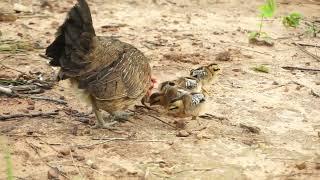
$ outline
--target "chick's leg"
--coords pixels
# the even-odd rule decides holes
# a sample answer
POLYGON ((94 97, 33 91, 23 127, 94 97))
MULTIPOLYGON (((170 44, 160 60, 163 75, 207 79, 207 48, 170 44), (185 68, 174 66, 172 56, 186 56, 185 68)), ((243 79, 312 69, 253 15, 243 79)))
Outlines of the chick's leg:
POLYGON ((205 88, 207 87, 202 87, 202 91, 208 96, 211 96, 211 93, 205 88))

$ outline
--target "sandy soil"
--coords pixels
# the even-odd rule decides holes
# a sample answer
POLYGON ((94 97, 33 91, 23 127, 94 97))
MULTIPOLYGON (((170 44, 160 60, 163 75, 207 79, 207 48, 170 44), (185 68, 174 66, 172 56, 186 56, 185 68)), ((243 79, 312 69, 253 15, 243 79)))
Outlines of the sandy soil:
MULTIPOLYGON (((151 60, 155 77, 160 81, 187 74, 189 69, 210 63, 217 62, 222 68, 222 72, 210 89, 211 95, 208 99, 205 112, 224 118, 200 119, 196 120, 184 119, 187 123, 185 130, 189 135, 185 137, 177 137, 178 130, 172 127, 176 119, 137 108, 137 115, 128 122, 117 125, 119 131, 93 130, 90 126, 78 121, 84 119, 95 120, 89 108, 81 103, 66 82, 61 82, 41 95, 57 99, 63 96, 68 103, 67 106, 45 101, 0 96, 0 114, 32 113, 59 110, 59 115, 52 117, 21 118, 0 122, 0 130, 2 138, 2 151, 6 144, 11 153, 14 176, 18 179, 47 179, 49 170, 56 167, 61 172, 60 179, 249 179, 320 179, 320 74, 316 72, 281 69, 282 65, 311 68, 320 68, 320 62, 298 49, 292 42, 320 45, 319 38, 314 38, 307 35, 297 36, 305 31, 305 26, 295 29, 286 29, 281 22, 282 16, 294 11, 299 12, 308 20, 320 19, 320 1, 305 0, 279 1, 276 16, 265 21, 263 30, 276 40, 274 47, 258 46, 248 44, 248 32, 258 29, 257 7, 264 1, 225 0, 199 1, 132 0, 118 1, 90 0, 95 28, 98 35, 115 36, 122 40, 133 44, 147 55, 151 60), (229 50, 231 57, 229 61, 215 61, 218 54, 229 50), (251 68, 264 64, 270 69, 269 73, 256 72, 251 68), (240 125, 246 125, 261 130, 251 132, 240 125), (152 116, 162 119, 171 125, 164 124, 152 116)), ((67 10, 73 5, 74 1, 49 1, 53 8, 40 8, 40 1, 34 0, 32 4, 34 15, 25 16, 8 23, 1 22, 1 39, 31 40, 45 48, 53 39, 57 26, 63 22, 67 10)), ((11 55, 0 53, 1 63, 11 68, 25 72, 40 72, 46 77, 53 78, 57 70, 49 67, 46 60, 38 56, 45 49, 36 49, 32 51, 11 55)), ((0 78, 16 78, 21 73, 1 66, 0 78)), ((6 179, 6 173, 3 150, 0 156, 0 179, 6 179)), ((10 12, 12 7, 5 0, 0 3, 0 9, 10 12)), ((309 52, 320 55, 319 47, 305 47, 309 52)), ((30 7, 31 1, 20 1, 30 7)))

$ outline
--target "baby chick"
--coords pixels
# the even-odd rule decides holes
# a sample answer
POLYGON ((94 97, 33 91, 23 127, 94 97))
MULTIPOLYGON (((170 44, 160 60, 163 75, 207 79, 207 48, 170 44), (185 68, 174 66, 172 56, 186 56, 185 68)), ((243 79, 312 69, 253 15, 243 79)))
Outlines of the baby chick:
POLYGON ((179 89, 182 89, 186 91, 193 92, 200 92, 202 87, 202 83, 197 78, 191 77, 178 77, 180 78, 170 81, 166 81, 164 82, 159 85, 159 90, 160 92, 164 92, 167 88, 171 86, 176 87, 179 89))
POLYGON ((160 87, 160 92, 156 92, 152 94, 149 98, 150 107, 151 106, 156 105, 160 105, 167 109, 170 102, 171 101, 176 98, 181 96, 182 95, 186 93, 186 91, 177 88, 173 86, 169 85, 169 82, 166 86, 165 84, 161 89, 160 87))
POLYGON ((183 117, 181 118, 192 116, 193 121, 195 119, 196 119, 202 109, 203 105, 205 102, 205 98, 204 94, 200 93, 186 93, 179 97, 172 100, 169 104, 168 110, 168 114, 178 117, 183 117))
POLYGON ((190 76, 191 76, 197 79, 201 82, 202 82, 202 90, 207 93, 208 93, 204 86, 210 83, 214 79, 216 75, 220 70, 219 66, 217 64, 213 63, 206 66, 203 66, 196 69, 192 69, 190 72, 190 76))

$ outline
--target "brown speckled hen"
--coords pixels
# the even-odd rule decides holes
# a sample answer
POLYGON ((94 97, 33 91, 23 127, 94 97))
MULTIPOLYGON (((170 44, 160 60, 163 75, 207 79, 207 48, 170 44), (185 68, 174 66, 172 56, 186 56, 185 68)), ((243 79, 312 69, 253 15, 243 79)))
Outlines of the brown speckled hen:
POLYGON ((97 122, 95 127, 109 128, 114 122, 105 123, 100 110, 105 110, 110 114, 109 119, 111 120, 128 118, 128 113, 122 112, 125 110, 137 100, 143 98, 153 85, 151 78, 151 69, 149 63, 149 59, 145 57, 143 53, 131 45, 110 37, 105 37, 97 36, 93 27, 90 10, 85 0, 78 0, 77 4, 69 11, 66 19, 57 31, 56 38, 46 50, 46 55, 51 58, 50 65, 61 67, 58 76, 58 80, 69 79, 73 85, 77 86, 87 98, 92 106, 96 116, 97 122))

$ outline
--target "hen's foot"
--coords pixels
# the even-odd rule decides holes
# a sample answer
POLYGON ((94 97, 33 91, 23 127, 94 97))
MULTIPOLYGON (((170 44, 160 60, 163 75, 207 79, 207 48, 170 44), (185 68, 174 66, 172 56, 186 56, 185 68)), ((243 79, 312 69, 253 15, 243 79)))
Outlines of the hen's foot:
POLYGON ((116 130, 116 128, 112 127, 114 124, 119 123, 115 121, 108 123, 102 123, 104 124, 100 123, 97 123, 91 128, 96 129, 101 129, 99 128, 103 129, 116 130))
POLYGON ((115 112, 110 116, 112 116, 114 121, 120 122, 124 122, 128 121, 130 117, 134 115, 134 113, 132 112, 115 112))

